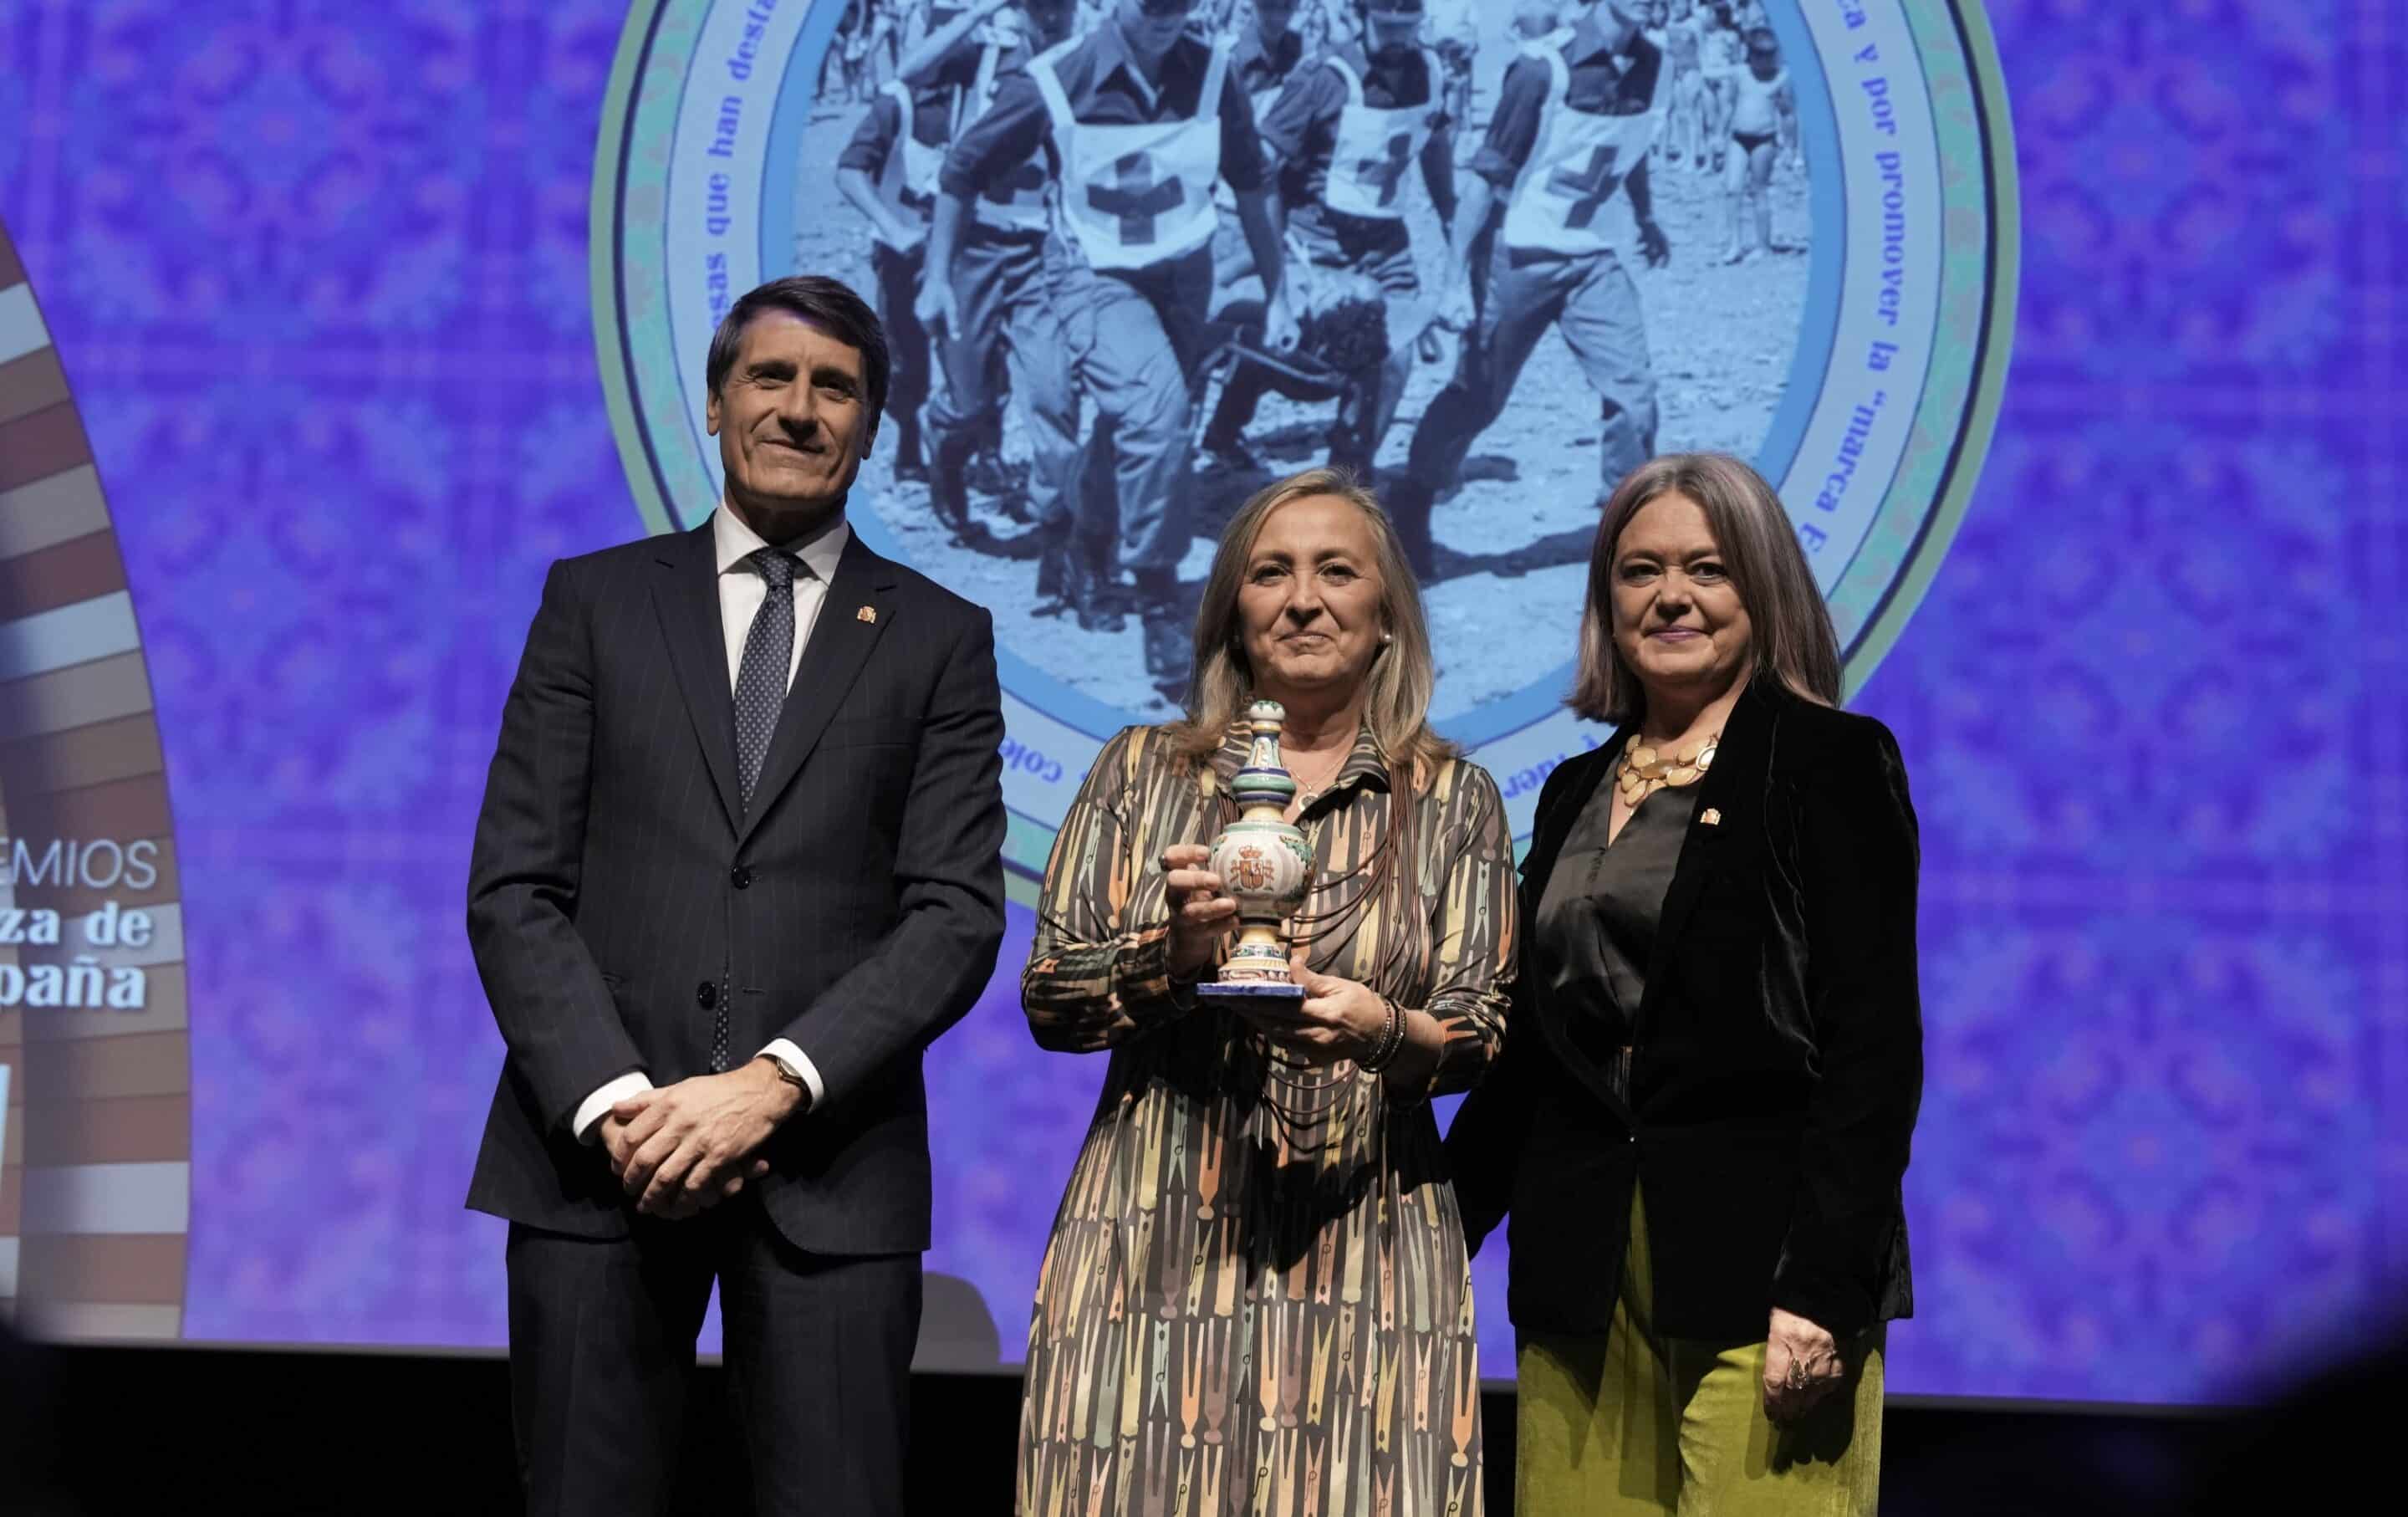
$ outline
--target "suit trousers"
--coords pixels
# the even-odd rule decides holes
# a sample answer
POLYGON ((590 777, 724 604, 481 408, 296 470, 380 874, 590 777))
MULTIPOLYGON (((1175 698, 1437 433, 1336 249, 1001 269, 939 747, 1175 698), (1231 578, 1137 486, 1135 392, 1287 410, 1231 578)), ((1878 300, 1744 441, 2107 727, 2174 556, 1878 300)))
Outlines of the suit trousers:
POLYGON ((1884 1330, 1879 1327, 1841 1347, 1846 1372, 1842 1383, 1797 1423, 1776 1427, 1764 1411, 1761 1388, 1768 1345, 1670 1338, 1654 1332, 1652 1274, 1641 1205, 1636 1188, 1621 1294, 1606 1338, 1535 1336, 1523 1338, 1516 1364, 1520 1404, 1515 1510, 1534 1517, 1871 1517, 1878 1498, 1884 1385, 1884 1330))
POLYGON ((513 1420, 522 1480, 531 1517, 669 1511, 697 1336, 714 1281, 720 1287, 726 1373, 760 1517, 809 1513, 901 1514, 911 1361, 922 1304, 921 1255, 828 1256, 807 1253, 786 1241, 750 1192, 698 1217, 672 1223, 638 1217, 629 1237, 598 1240, 511 1224, 507 1255, 513 1420))

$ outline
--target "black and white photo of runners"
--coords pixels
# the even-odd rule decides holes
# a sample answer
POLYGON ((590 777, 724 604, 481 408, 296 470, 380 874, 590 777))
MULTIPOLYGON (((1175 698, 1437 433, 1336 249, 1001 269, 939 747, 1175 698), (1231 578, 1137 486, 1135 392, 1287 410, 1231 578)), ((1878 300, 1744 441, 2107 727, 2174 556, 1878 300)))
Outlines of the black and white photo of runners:
POLYGON ((907 561, 994 611, 999 645, 1047 677, 1137 722, 1167 720, 1182 694, 1195 602, 1223 522, 1261 485, 1315 464, 1363 465, 1416 560, 1441 674, 1433 718, 1442 723, 1524 690, 1570 657, 1549 630, 1576 623, 1598 508, 1619 472, 1653 452, 1706 450, 1757 455, 1792 366, 1806 296, 1809 188, 1790 75, 1761 0, 851 0, 828 50, 798 164, 793 268, 834 271, 876 299, 896 351, 889 410, 854 496, 907 561), (1210 280, 1139 266, 1155 226, 1194 226, 1196 189, 1140 151, 1099 159, 1052 133, 1031 160, 982 174, 954 210, 949 277, 932 292, 927 255, 953 150, 1040 66, 1071 77, 1079 49, 1141 65, 1175 24, 1172 64, 1213 48, 1253 108, 1266 166, 1251 197, 1214 184, 1210 280), (1185 372, 1186 413, 1151 459, 1130 459, 1131 437, 1167 436, 1158 415, 1142 427, 1110 376, 1072 359, 1066 309, 1101 276, 1140 289, 1171 339, 1107 302, 1101 338, 1185 372), (1267 213, 1283 260, 1282 300, 1269 310, 1245 217, 1267 213), (982 235, 1020 262, 980 254, 982 235))

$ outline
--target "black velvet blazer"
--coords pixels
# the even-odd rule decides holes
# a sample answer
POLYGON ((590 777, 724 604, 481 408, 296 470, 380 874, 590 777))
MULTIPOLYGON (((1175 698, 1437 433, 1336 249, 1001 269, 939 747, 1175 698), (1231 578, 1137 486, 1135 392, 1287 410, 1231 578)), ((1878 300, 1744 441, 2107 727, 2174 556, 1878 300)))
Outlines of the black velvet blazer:
MULTIPOLYGON (((1641 1010, 1627 1105, 1564 1029, 1572 1009, 1548 1005, 1541 972, 1521 975, 1502 1059, 1459 1111, 1446 1143, 1468 1238, 1473 1250, 1510 1210, 1510 1314, 1524 1334, 1604 1334, 1619 1290, 1634 1183, 1642 1187, 1659 1335, 1735 1342, 1762 1340, 1776 1304, 1844 1337, 1913 1310, 1901 1186, 1923 1079, 1915 939, 1918 838, 1902 763, 1892 735, 1875 720, 1812 704, 1759 679, 1736 704, 1707 777, 1666 900, 1641 1010)), ((1519 894, 1526 928, 1571 824, 1609 776, 1623 736, 1560 766, 1544 783, 1519 894)))

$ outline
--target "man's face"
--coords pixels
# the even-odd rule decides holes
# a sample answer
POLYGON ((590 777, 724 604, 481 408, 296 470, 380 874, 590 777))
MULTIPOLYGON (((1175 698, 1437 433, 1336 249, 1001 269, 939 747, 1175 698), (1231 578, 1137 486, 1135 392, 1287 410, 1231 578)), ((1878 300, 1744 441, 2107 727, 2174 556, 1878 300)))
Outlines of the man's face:
POLYGON ((1418 40, 1423 16, 1423 7, 1418 2, 1404 4, 1395 0, 1370 0, 1364 12, 1367 27, 1366 35, 1369 50, 1382 53, 1411 47, 1418 40))
POLYGON ((1555 30, 1559 24, 1563 9, 1560 0, 1516 0, 1514 10, 1516 26, 1526 37, 1542 36, 1555 30))
POLYGON ((1077 15, 1077 0, 1021 0, 1025 30, 1030 33, 1044 46, 1051 46, 1068 38, 1077 15))
POLYGON ((1145 59, 1157 59, 1169 50, 1185 28, 1197 0, 1122 0, 1117 14, 1118 22, 1132 47, 1145 59))
POLYGON ((717 437, 731 500, 767 510, 813 511, 844 499, 874 438, 877 418, 869 404, 861 351, 794 313, 774 309, 754 317, 744 331, 735 364, 707 405, 707 429, 717 437))

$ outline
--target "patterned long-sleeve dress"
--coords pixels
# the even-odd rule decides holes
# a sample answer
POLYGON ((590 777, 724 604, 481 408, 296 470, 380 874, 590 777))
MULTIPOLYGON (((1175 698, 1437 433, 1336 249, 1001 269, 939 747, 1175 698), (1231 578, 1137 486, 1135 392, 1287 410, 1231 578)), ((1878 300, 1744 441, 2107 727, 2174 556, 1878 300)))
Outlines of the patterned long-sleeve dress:
POLYGON ((1017 1494, 1026 1517, 1416 1517, 1482 1510, 1479 1381, 1467 1253, 1427 1097, 1469 1087, 1499 1052, 1515 950, 1512 860, 1499 794, 1484 769, 1445 762, 1408 794, 1367 728, 1337 779, 1297 819, 1319 860, 1315 886, 1293 925, 1316 970, 1360 981, 1442 1023, 1445 1051, 1426 1089, 1402 1094, 1347 1061, 1316 1071, 1274 1065, 1263 1040, 1231 1014, 1176 993, 1169 971, 1163 851, 1181 842, 1208 843, 1236 813, 1227 788, 1247 750, 1238 736, 1196 772, 1182 772, 1164 729, 1127 728, 1104 748, 1056 839, 1023 991, 1036 1038, 1051 1050, 1111 1052, 1103 1090, 1051 1235, 1029 1330, 1017 1494))

